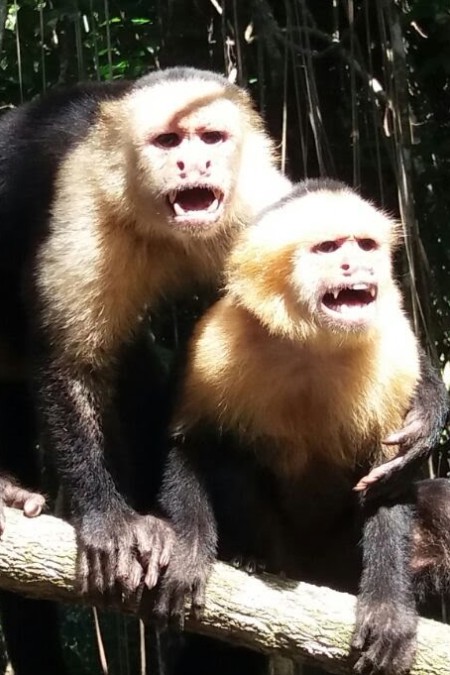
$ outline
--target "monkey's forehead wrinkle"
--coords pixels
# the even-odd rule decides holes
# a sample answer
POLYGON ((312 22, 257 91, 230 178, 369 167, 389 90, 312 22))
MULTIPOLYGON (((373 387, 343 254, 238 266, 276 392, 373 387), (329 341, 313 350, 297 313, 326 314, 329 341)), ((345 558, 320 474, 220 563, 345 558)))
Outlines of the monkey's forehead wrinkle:
POLYGON ((134 122, 134 127, 139 133, 146 134, 153 131, 172 129, 176 128, 182 130, 190 131, 200 128, 204 129, 235 130, 240 128, 242 113, 236 104, 225 96, 224 90, 215 83, 192 81, 188 83, 184 82, 173 84, 169 88, 163 84, 159 85, 155 88, 143 88, 130 93, 126 107, 134 122), (180 101, 185 103, 180 109, 180 101))
POLYGON ((351 191, 336 191, 318 190, 296 198, 286 197, 279 203, 265 211, 260 220, 242 234, 241 241, 263 247, 284 246, 292 243, 307 244, 318 243, 325 240, 354 237, 361 238, 373 238, 381 245, 391 246, 399 240, 399 230, 396 222, 351 191))

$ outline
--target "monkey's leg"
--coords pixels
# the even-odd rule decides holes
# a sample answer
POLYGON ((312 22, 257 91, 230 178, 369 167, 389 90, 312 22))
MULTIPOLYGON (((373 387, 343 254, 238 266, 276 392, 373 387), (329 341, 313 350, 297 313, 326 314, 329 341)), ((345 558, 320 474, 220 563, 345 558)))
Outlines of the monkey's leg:
POLYGON ((373 672, 389 675, 402 675, 410 670, 415 654, 416 642, 417 613, 410 566, 412 543, 413 510, 411 505, 403 503, 391 505, 377 505, 370 503, 363 505, 364 516, 363 535, 363 568, 357 605, 356 625, 352 645, 357 657, 355 667, 356 673, 367 674, 373 672))
MULTIPOLYGON (((200 429, 188 434, 187 438, 176 437, 172 442, 161 491, 160 504, 174 526, 176 537, 170 561, 158 587, 154 615, 163 624, 182 625, 185 599, 191 601, 191 609, 197 614, 201 613, 206 583, 211 565, 216 556, 216 548, 229 550, 231 554, 251 554, 257 558, 257 552, 252 543, 252 535, 258 529, 258 516, 263 509, 258 506, 266 501, 265 497, 259 494, 257 479, 247 472, 245 454, 234 457, 230 447, 214 449, 220 442, 207 432, 207 422, 200 429)), ((181 635, 171 654, 174 664, 173 675, 209 675, 212 669, 219 675, 262 675, 267 672, 268 660, 266 656, 251 650, 225 644, 216 639, 193 635, 181 635)))
POLYGON ((204 484, 200 457, 203 453, 192 450, 182 437, 176 437, 172 442, 164 475, 160 501, 164 512, 169 518, 176 535, 169 563, 160 583, 154 608, 154 616, 161 625, 165 625, 169 622, 183 628, 185 599, 190 601, 193 614, 201 612, 204 602, 204 593, 211 566, 216 556, 217 542, 217 525, 210 498, 204 484))

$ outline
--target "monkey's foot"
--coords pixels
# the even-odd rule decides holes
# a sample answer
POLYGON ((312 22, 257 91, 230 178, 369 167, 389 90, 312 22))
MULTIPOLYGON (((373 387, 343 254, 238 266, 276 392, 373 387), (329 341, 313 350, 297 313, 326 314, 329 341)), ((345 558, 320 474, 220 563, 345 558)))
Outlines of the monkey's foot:
POLYGON ((201 615, 204 606, 205 588, 212 562, 211 556, 205 551, 199 551, 197 546, 192 545, 190 541, 179 538, 175 542, 169 564, 161 578, 151 605, 146 607, 146 611, 160 627, 165 628, 169 623, 173 628, 184 629, 185 605, 187 601, 190 605, 190 613, 197 618, 201 615))
POLYGON ((249 574, 257 574, 262 573, 266 571, 266 566, 265 562, 261 560, 257 560, 253 558, 249 558, 242 556, 235 556, 230 560, 230 564, 237 569, 242 570, 249 574))
POLYGON ((411 669, 414 659, 416 648, 416 639, 417 617, 415 613, 406 608, 394 606, 394 601, 380 604, 362 604, 358 607, 357 622, 351 645, 355 672, 359 675, 406 675, 411 669))

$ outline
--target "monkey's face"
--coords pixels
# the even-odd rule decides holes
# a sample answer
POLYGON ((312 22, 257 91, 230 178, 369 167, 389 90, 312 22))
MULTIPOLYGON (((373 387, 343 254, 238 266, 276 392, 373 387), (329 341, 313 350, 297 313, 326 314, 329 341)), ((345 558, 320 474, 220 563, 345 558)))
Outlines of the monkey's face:
MULTIPOLYGON (((293 280, 299 299, 315 323, 334 332, 366 331, 376 324, 380 308, 393 285, 391 270, 390 229, 393 225, 386 216, 355 195, 341 192, 334 194, 327 211, 318 214, 321 219, 314 230, 308 226, 304 229, 307 239, 300 242, 295 257, 293 280)), ((304 197, 305 202, 312 197, 304 197)))
POLYGON ((157 222, 152 221, 152 227, 164 228, 183 236, 207 236, 223 223, 233 201, 235 186, 240 164, 243 129, 242 113, 235 102, 226 98, 224 90, 216 83, 191 81, 172 83, 137 91, 130 101, 130 113, 133 118, 131 128, 133 133, 132 144, 134 152, 130 160, 130 176, 144 209, 157 214, 157 222))
POLYGON ((343 236, 336 238, 328 238, 301 248, 296 259, 294 274, 294 282, 300 297, 316 322, 335 331, 362 330, 369 328, 376 320, 379 294, 384 292, 386 277, 390 276, 390 261, 389 254, 376 236, 343 236))
POLYGON ((345 334, 363 335, 376 326, 381 315, 386 316, 386 308, 393 302, 398 303, 398 296, 391 270, 391 249, 396 237, 395 224, 381 212, 349 190, 330 191, 323 189, 295 197, 295 193, 264 213, 259 221, 242 233, 240 243, 234 251, 230 260, 228 287, 241 304, 257 315, 270 330, 297 340, 304 340, 311 336, 337 334, 340 338, 345 334))

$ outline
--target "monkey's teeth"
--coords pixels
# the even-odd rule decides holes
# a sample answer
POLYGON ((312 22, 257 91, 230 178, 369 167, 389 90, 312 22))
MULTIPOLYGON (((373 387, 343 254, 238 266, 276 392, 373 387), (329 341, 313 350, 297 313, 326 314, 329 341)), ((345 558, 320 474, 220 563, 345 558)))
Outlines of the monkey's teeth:
POLYGON ((217 210, 219 206, 219 201, 216 196, 216 198, 215 199, 208 208, 207 210, 208 212, 212 212, 217 210))
MULTIPOLYGON (((177 202, 173 202, 173 207, 174 211, 177 216, 185 216, 189 214, 197 214, 201 211, 197 210, 186 210, 177 202)), ((216 198, 208 207, 205 211, 209 213, 210 212, 215 212, 219 207, 219 202, 216 198)))
POLYGON ((175 201, 171 204, 173 204, 173 208, 176 215, 180 216, 184 216, 189 211, 185 211, 181 205, 177 202, 175 201))
POLYGON ((333 293, 332 294, 335 300, 339 299, 338 298, 339 292, 341 291, 335 290, 331 292, 333 293))
POLYGON ((174 204, 177 196, 177 192, 176 190, 172 190, 171 192, 170 190, 168 197, 169 195, 169 200, 171 204, 174 204))
POLYGON ((361 284, 355 284, 349 287, 351 290, 358 291, 364 291, 370 294, 371 297, 374 298, 376 297, 376 288, 372 285, 364 283, 359 283, 361 284))

